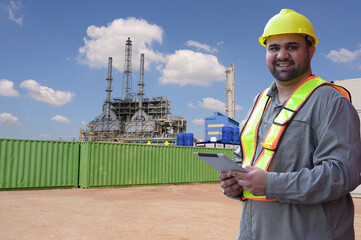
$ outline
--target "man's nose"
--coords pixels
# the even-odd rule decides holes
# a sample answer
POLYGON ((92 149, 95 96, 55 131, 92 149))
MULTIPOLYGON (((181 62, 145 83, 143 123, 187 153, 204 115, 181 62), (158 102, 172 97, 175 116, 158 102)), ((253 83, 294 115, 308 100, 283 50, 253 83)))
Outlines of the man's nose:
POLYGON ((286 59, 290 58, 289 57, 289 54, 287 50, 288 49, 282 48, 281 48, 278 53, 277 56, 277 58, 281 60, 286 59))

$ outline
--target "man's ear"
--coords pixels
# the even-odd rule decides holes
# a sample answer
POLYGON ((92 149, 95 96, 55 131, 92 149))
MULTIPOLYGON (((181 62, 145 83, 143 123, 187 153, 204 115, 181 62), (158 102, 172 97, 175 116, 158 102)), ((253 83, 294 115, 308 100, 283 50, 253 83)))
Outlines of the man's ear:
POLYGON ((310 57, 311 60, 313 56, 316 50, 316 49, 314 45, 313 45, 307 49, 308 53, 310 57))

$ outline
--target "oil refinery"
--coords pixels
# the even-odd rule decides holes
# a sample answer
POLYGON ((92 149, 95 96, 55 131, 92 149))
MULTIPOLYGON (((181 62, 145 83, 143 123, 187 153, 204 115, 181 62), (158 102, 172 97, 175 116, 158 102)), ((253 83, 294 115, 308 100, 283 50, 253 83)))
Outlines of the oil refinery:
POLYGON ((171 103, 165 96, 153 97, 152 99, 144 98, 144 54, 140 54, 140 63, 139 90, 137 94, 132 91, 132 42, 129 37, 125 45, 125 59, 121 98, 111 98, 112 88, 112 57, 108 58, 108 74, 106 79, 107 83, 106 91, 107 95, 106 99, 103 104, 102 113, 93 120, 88 123, 86 129, 81 129, 79 137, 80 141, 102 141, 106 142, 151 143, 159 144, 167 142, 171 144, 175 144, 177 133, 186 133, 187 125, 187 121, 182 117, 172 116, 171 109, 171 103))

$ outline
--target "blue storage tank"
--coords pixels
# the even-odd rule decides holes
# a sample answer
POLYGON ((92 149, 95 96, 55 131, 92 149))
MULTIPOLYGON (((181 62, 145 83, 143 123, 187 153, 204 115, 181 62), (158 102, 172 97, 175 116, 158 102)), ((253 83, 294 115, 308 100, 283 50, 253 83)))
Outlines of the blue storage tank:
POLYGON ((234 130, 233 127, 229 126, 224 126, 222 129, 222 142, 225 143, 233 143, 233 134, 234 130))
POLYGON ((185 133, 185 137, 184 146, 193 146, 193 133, 185 133))
POLYGON ((233 139, 233 143, 235 144, 239 144, 240 143, 239 140, 239 131, 240 131, 239 127, 234 127, 233 139))
POLYGON ((179 146, 185 146, 185 134, 183 133, 178 133, 177 136, 177 141, 176 145, 179 146))

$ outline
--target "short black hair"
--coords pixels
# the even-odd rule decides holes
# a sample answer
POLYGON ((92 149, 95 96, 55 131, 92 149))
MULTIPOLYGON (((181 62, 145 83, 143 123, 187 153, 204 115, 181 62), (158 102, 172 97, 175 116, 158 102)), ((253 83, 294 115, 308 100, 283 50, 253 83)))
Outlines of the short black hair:
POLYGON ((307 48, 310 48, 313 44, 313 38, 308 35, 305 35, 305 39, 307 48))

